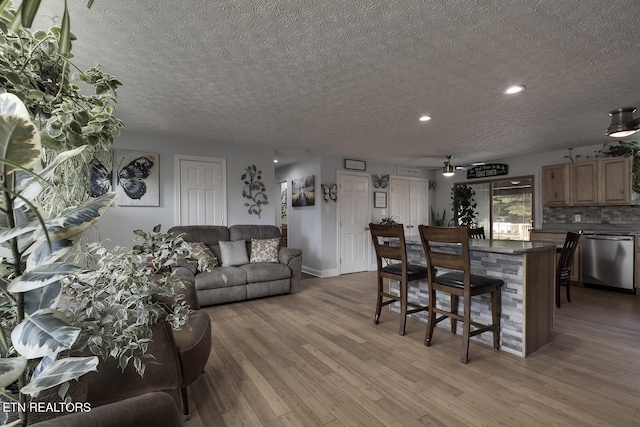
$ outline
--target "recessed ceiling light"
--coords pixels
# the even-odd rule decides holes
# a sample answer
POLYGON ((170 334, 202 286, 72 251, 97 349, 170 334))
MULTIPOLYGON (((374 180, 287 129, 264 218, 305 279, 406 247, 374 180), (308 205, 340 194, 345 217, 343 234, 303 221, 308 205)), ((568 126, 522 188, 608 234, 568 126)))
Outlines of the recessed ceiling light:
POLYGON ((504 93, 507 94, 514 94, 519 93, 525 90, 525 86, 521 85, 513 85, 515 86, 511 86, 504 90, 504 93))
POLYGON ((424 122, 427 121, 431 120, 431 117, 426 115, 419 117, 419 120, 424 122))
POLYGON ((278 163, 278 160, 276 159, 274 159, 274 163, 278 163))

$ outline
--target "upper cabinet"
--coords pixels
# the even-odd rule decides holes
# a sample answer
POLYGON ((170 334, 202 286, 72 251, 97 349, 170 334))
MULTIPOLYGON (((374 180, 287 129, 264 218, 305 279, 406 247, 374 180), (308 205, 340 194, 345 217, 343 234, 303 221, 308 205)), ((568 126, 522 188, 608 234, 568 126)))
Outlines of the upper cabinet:
POLYGON ((632 203, 632 186, 631 176, 633 157, 615 157, 609 158, 568 164, 552 165, 542 167, 542 200, 543 206, 594 205, 627 205, 632 203))
POLYGON ((570 175, 569 164, 562 164, 560 165, 551 165, 542 167, 542 180, 541 193, 543 206, 561 206, 570 204, 569 193, 570 175))
POLYGON ((575 205, 594 205, 599 203, 599 193, 598 160, 570 164, 570 204, 575 205))
POLYGON ((632 178, 633 157, 619 157, 615 158, 609 158, 599 161, 600 185, 600 203, 605 204, 630 204, 632 199, 632 178))

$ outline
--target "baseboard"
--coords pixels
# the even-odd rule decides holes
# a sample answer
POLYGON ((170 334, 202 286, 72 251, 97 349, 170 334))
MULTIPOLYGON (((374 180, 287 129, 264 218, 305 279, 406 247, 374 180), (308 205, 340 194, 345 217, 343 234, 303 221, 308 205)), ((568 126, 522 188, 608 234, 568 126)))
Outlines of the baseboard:
POLYGON ((338 276, 339 274, 338 270, 336 269, 324 270, 320 270, 304 266, 302 266, 302 272, 313 276, 322 278, 338 276))

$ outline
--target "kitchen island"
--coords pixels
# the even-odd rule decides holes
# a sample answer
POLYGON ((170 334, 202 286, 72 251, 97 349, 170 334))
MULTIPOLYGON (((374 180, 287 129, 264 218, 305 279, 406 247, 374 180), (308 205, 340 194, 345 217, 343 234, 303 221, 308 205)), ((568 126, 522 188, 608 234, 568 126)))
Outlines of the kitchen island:
MULTIPOLYGON (((556 245, 536 242, 487 239, 471 239, 470 244, 471 271, 475 274, 480 274, 502 279, 504 283, 501 294, 502 301, 500 341, 502 350, 521 357, 525 357, 551 341, 551 332, 554 325, 555 303, 555 261, 556 245)), ((490 298, 488 294, 472 298, 472 318, 482 323, 491 323, 490 298)), ((408 261, 415 264, 427 265, 422 245, 418 237, 407 237, 406 242, 408 261)), ((417 302, 424 305, 428 304, 428 290, 426 281, 409 282, 408 292, 410 301, 417 302)), ((459 245, 432 243, 432 247, 439 251, 458 253, 462 250, 459 245)), ((436 330, 434 336, 434 345, 437 345, 439 334, 450 333, 450 324, 448 319, 437 324, 438 328, 446 328, 447 332, 436 330)), ((492 346, 492 334, 481 334, 471 338, 492 346)), ((448 308, 450 304, 449 295, 438 293, 438 305, 448 308)), ((411 316, 426 322, 428 313, 420 312, 411 316)), ((398 282, 392 282, 392 290, 398 293, 398 282)), ((458 334, 462 334, 462 322, 458 322, 458 334)), ((399 306, 395 303, 391 309, 399 311, 399 306)), ((443 269, 439 269, 438 275, 447 271, 443 269)), ((463 310, 461 297, 459 311, 463 310)))

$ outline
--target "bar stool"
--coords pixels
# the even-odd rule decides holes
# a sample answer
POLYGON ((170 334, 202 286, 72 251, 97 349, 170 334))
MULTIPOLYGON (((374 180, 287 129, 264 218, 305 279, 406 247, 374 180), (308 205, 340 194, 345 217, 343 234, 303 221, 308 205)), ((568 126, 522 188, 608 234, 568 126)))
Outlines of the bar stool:
POLYGON ((560 290, 561 286, 565 286, 566 290, 567 302, 570 302, 570 279, 572 264, 576 249, 582 236, 582 232, 581 230, 577 232, 569 232, 567 233, 563 247, 561 251, 556 270, 556 304, 559 309, 561 305, 561 292, 560 290))
POLYGON ((378 287, 376 311, 373 324, 379 324, 382 306, 399 301, 401 308, 401 321, 399 331, 400 335, 405 335, 406 315, 428 310, 428 307, 408 301, 408 282, 415 280, 426 280, 428 276, 427 267, 407 263, 407 259, 404 233, 402 225, 383 225, 370 223, 369 226, 375 249, 377 261, 377 269, 378 287), (400 289, 399 296, 384 291, 383 282, 384 278, 398 281, 400 289), (399 246, 391 245, 387 242, 380 242, 381 238, 398 240, 399 246), (389 260, 396 260, 401 262, 389 264, 389 260), (384 302, 383 298, 388 298, 384 302), (408 307, 413 307, 409 311, 408 307))
POLYGON ((419 230, 427 261, 429 273, 429 313, 425 345, 429 347, 432 343, 433 332, 436 324, 449 317, 451 321, 451 332, 455 334, 457 327, 457 321, 463 321, 463 333, 461 355, 461 363, 468 363, 469 338, 484 332, 492 331, 494 348, 499 350, 500 340, 501 287, 505 283, 500 279, 470 273, 469 234, 469 227, 431 227, 419 225, 419 230), (471 320, 471 297, 487 293, 491 293, 491 299, 492 325, 485 325, 471 320), (430 242, 451 243, 457 243, 461 245, 461 254, 455 254, 433 251, 430 242), (436 295, 437 291, 450 294, 451 302, 450 312, 438 307, 436 295), (455 271, 442 274, 436 277, 436 266, 455 271), (458 314, 458 300, 462 295, 464 311, 462 316, 458 314), (476 328, 471 332, 471 325, 476 328), (436 319, 436 314, 442 315, 436 319))

